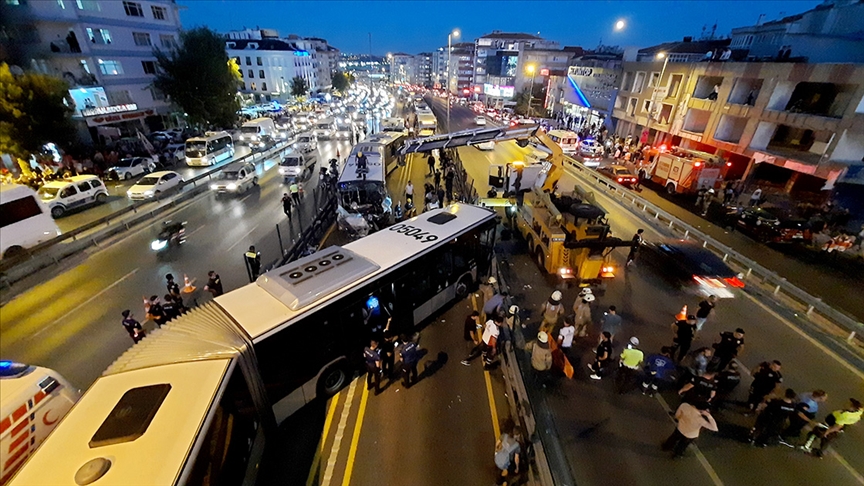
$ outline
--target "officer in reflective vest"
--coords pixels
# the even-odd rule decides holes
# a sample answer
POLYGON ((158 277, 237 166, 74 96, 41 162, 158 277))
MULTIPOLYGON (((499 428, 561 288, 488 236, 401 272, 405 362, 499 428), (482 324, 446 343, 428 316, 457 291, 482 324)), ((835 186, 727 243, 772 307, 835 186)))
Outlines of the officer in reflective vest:
POLYGON ((260 252, 257 252, 254 245, 249 247, 249 251, 245 252, 244 257, 246 262, 250 277, 250 281, 254 282, 258 278, 260 270, 260 252))

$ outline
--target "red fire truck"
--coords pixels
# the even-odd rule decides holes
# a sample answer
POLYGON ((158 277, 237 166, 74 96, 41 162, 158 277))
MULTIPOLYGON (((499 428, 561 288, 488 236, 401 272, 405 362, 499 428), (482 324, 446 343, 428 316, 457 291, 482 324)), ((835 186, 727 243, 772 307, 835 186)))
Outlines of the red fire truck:
POLYGON ((701 187, 719 189, 725 174, 725 169, 730 165, 723 157, 705 152, 677 147, 672 147, 671 151, 658 153, 651 164, 639 170, 639 174, 642 179, 650 179, 654 182, 663 186, 669 194, 678 193, 682 194, 696 193, 701 187))

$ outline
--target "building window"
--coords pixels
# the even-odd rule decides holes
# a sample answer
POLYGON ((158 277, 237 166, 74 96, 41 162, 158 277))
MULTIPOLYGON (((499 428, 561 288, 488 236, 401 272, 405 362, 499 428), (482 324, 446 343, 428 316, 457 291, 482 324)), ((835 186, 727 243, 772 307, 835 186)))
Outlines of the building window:
POLYGON ((267 86, 266 82, 262 82, 262 91, 267 91, 267 86))
POLYGON ((248 77, 250 78, 254 78, 254 71, 250 69, 249 71, 248 69, 248 77))
POLYGON ((256 61, 258 66, 262 66, 263 65, 261 57, 256 57, 256 61))
POLYGON ((637 72, 634 81, 633 87, 631 91, 634 93, 641 93, 643 89, 645 83, 646 73, 644 72, 637 72))
POLYGON ((677 97, 683 80, 683 74, 674 74, 670 77, 668 93, 666 97, 673 97, 671 98, 677 97))
POLYGON ((99 3, 95 0, 76 0, 76 6, 79 10, 92 11, 100 11, 101 9, 99 3))
POLYGON ((136 46, 152 46, 151 38, 149 33, 133 32, 133 36, 134 42, 136 46))
POLYGON ((630 98, 629 101, 628 110, 627 112, 629 116, 635 116, 636 109, 638 104, 638 98, 630 98))
POLYGON ((99 59, 98 62, 100 68, 100 72, 105 75, 112 76, 118 75, 122 75, 123 73, 122 67, 120 61, 112 60, 105 60, 99 59))
POLYGON ((154 19, 159 20, 166 20, 167 16, 167 10, 165 7, 157 6, 151 6, 151 11, 154 19))
POLYGON ((86 32, 91 43, 98 44, 112 44, 112 38, 109 31, 106 29, 98 29, 86 28, 86 32))
POLYGON ((154 87, 151 87, 151 95, 153 100, 156 101, 163 101, 167 98, 166 97, 165 93, 158 89, 154 87))
POLYGON ((174 36, 169 34, 160 34, 160 42, 163 48, 171 48, 176 47, 176 42, 174 36))
POLYGON ((642 110, 643 113, 649 113, 650 115, 651 107, 651 100, 646 99, 643 103, 642 110))
POLYGON ((253 83, 251 83, 251 90, 256 90, 256 85, 253 81, 253 83))
POLYGON ((142 7, 140 3, 125 1, 124 0, 123 4, 125 12, 127 16, 140 17, 144 17, 142 7))
POLYGON ((156 62, 154 61, 142 61, 142 66, 145 73, 146 74, 155 75, 157 72, 156 62))
POLYGON ((245 61, 247 66, 250 66, 251 64, 251 58, 247 56, 246 58, 245 56, 245 61))
POLYGON ((245 91, 246 89, 246 85, 245 83, 241 83, 241 88, 240 86, 241 91, 245 91))
POLYGON ((265 77, 265 75, 264 70, 259 70, 259 78, 264 79, 265 77))
POLYGON ((653 88, 659 86, 660 82, 660 73, 658 72, 652 72, 650 77, 648 86, 653 88))
POLYGON ((239 71, 238 69, 240 77, 243 78, 244 76, 242 69, 240 69, 239 71))
POLYGON ((134 102, 131 97, 129 91, 125 90, 119 90, 115 91, 106 91, 106 95, 109 103, 111 105, 130 104, 134 102))

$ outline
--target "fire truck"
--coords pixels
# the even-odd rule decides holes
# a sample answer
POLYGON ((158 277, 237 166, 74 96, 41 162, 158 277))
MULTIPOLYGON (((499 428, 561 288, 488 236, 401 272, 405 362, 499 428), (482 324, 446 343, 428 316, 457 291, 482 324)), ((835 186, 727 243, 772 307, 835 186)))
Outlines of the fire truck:
POLYGON ((700 188, 719 189, 726 169, 730 164, 723 157, 705 152, 676 147, 672 147, 671 151, 658 153, 651 164, 638 170, 641 179, 648 179, 664 187, 669 194, 695 194, 700 188))

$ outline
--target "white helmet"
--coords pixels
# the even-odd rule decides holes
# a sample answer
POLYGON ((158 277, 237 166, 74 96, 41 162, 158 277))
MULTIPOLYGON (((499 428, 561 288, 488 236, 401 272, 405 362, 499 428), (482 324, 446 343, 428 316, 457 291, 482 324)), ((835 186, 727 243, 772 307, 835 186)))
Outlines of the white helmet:
POLYGON ((630 343, 634 346, 638 346, 640 342, 638 338, 634 336, 630 338, 630 343))
POLYGON ((593 302, 595 300, 595 296, 592 294, 587 294, 583 296, 582 299, 584 302, 589 303, 593 302))
POLYGON ((514 305, 511 305, 509 309, 509 313, 512 315, 516 315, 519 311, 519 310, 518 306, 514 305))
POLYGON ((579 295, 582 296, 593 294, 593 291, 589 288, 585 287, 587 288, 583 288, 580 292, 579 295))
POLYGON ((548 334, 545 332, 543 332, 542 331, 538 333, 537 338, 539 342, 543 343, 547 343, 548 341, 548 334))
POLYGON ((562 298, 562 294, 561 292, 556 290, 551 294, 551 298, 556 301, 560 301, 562 298))
POLYGON ((493 277, 489 277, 487 281, 488 284, 492 285, 497 283, 497 280, 493 277))

